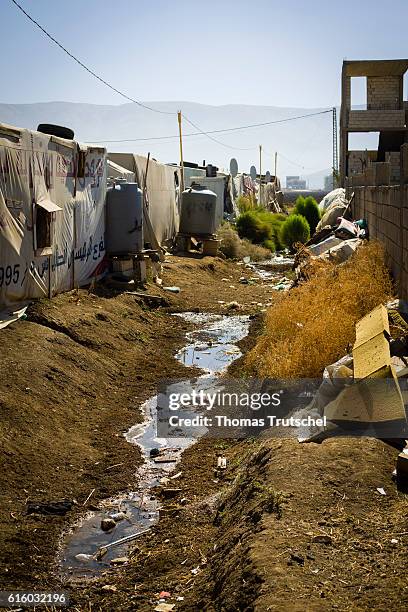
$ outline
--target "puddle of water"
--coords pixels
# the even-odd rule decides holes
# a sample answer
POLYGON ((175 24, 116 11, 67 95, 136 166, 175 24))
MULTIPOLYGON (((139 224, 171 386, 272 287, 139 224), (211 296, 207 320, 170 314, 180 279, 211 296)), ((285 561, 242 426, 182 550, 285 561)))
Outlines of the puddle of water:
POLYGON ((294 263, 294 257, 282 256, 277 255, 268 260, 257 262, 252 262, 247 265, 253 269, 262 279, 266 280, 271 279, 281 274, 286 271, 291 270, 294 263))
MULTIPOLYGON (((126 556, 129 546, 127 542, 108 548, 111 542, 137 534, 141 534, 159 520, 160 505, 158 500, 150 491, 164 478, 170 478, 166 486, 170 488, 177 487, 177 480, 171 477, 184 449, 193 444, 197 438, 158 438, 156 432, 156 422, 157 406, 161 399, 160 395, 154 395, 140 407, 145 417, 144 422, 131 427, 125 435, 128 442, 139 446, 145 461, 136 474, 138 490, 105 501, 101 510, 87 514, 64 539, 58 561, 62 573, 71 579, 95 576, 111 566, 110 562, 116 558, 126 556), (104 532, 101 528, 101 520, 112 514, 122 512, 126 515, 110 533, 104 532), (150 457, 151 449, 159 449, 160 457, 150 457), (102 558, 97 559, 96 554, 104 547, 108 547, 102 558)), ((192 385, 198 389, 205 389, 207 385, 213 387, 213 375, 224 371, 241 353, 235 344, 249 333, 249 316, 226 316, 203 313, 198 314, 188 312, 175 315, 197 325, 197 329, 185 334, 188 344, 174 356, 186 366, 194 366, 205 373, 195 379, 192 385)), ((186 391, 191 392, 192 381, 174 383, 177 392, 182 392, 184 384, 186 391)), ((202 434, 207 431, 203 427, 202 434)))

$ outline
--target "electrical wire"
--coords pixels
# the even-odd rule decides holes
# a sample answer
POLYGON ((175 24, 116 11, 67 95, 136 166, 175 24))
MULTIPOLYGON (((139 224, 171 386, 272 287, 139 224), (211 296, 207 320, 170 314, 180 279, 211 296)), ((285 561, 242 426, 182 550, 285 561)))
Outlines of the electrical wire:
MULTIPOLYGON (((175 112, 159 110, 143 103, 133 98, 112 85, 84 63, 67 49, 40 24, 15 0, 10 0, 25 16, 30 21, 48 38, 81 67, 103 84, 116 93, 125 99, 141 107, 156 113, 175 116, 175 112)), ((203 130, 183 114, 184 119, 194 127, 199 132, 186 134, 183 136, 187 137, 199 135, 203 135, 220 145, 233 150, 237 150, 246 151, 255 150, 255 147, 244 148, 230 145, 219 140, 210 135, 215 134, 232 132, 288 122, 305 118, 326 114, 332 112, 332 108, 322 111, 276 120, 216 130, 203 130)), ((148 138, 91 141, 95 143, 111 143, 132 142, 160 140, 178 138, 178 136, 164 136, 148 138)))
MULTIPOLYGON (((259 127, 292 121, 305 118, 331 113, 333 109, 329 109, 323 111, 277 120, 234 127, 214 130, 208 130, 206 131, 202 130, 183 114, 183 118, 187 121, 194 127, 200 131, 197 132, 183 134, 183 138, 192 136, 203 135, 210 136, 208 135, 230 132, 239 131, 259 127)), ((170 139, 178 139, 179 135, 169 135, 167 136, 163 136, 144 138, 123 139, 90 141, 88 142, 99 143, 116 143, 131 142, 148 141, 170 139)), ((215 141, 220 144, 224 144, 219 141, 215 141)), ((251 147, 252 149, 256 147, 251 147)))
POLYGON ((203 131, 185 115, 183 114, 183 118, 193 127, 197 129, 201 135, 205 135, 208 138, 216 143, 228 148, 235 150, 247 151, 254 150, 254 147, 245 148, 233 146, 225 143, 217 139, 210 135, 210 132, 207 132, 203 131))
POLYGON ((178 113, 156 109, 145 104, 129 96, 116 88, 92 70, 68 50, 31 16, 23 8, 16 0, 10 0, 17 8, 57 46, 72 59, 91 75, 113 91, 121 96, 125 99, 153 112, 169 115, 175 115, 178 113))

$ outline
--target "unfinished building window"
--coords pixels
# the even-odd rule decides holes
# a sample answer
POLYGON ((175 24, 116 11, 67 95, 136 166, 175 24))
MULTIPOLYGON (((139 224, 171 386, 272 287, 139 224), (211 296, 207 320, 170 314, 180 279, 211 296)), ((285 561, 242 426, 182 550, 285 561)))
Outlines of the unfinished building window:
POLYGON ((351 92, 350 90, 351 98, 351 110, 367 110, 367 77, 351 77, 351 92))
POLYGON ((62 210, 61 208, 50 200, 46 200, 42 200, 34 203, 34 248, 36 256, 47 255, 52 254, 52 224, 56 217, 56 214, 62 210))

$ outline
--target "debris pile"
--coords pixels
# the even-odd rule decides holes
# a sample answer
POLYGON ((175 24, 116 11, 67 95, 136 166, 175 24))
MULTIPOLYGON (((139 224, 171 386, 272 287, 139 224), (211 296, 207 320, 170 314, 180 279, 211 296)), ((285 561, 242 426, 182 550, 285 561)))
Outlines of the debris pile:
POLYGON ((346 201, 344 189, 338 189, 326 195, 318 207, 324 212, 314 235, 305 245, 296 244, 297 252, 294 265, 297 281, 308 280, 328 263, 341 264, 349 259, 361 244, 364 239, 368 239, 368 227, 365 219, 361 219, 354 222, 346 218, 351 201, 346 201))
MULTIPOLYGON (((385 306, 381 304, 356 323, 356 339, 351 353, 325 368, 322 382, 315 397, 305 410, 306 414, 315 413, 327 419, 327 425, 322 430, 311 432, 299 441, 319 441, 331 435, 373 435, 380 438, 399 439, 405 443, 404 437, 408 436, 408 425, 403 393, 406 389, 408 380, 408 309, 403 302, 396 300, 385 306)), ((402 488, 408 487, 408 448, 404 447, 397 460, 397 483, 402 488)))

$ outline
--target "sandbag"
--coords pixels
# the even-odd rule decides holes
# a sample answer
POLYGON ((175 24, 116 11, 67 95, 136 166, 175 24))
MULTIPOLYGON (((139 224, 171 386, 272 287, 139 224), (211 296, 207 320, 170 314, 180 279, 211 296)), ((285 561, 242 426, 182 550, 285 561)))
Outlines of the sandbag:
POLYGON ((338 223, 338 218, 343 216, 347 208, 348 204, 346 200, 338 198, 332 202, 332 203, 326 211, 317 226, 316 231, 319 231, 327 226, 335 227, 338 223))
POLYGON ((319 204, 320 211, 324 213, 330 206, 335 200, 340 199, 345 200, 345 188, 338 188, 333 190, 327 194, 321 201, 319 204))

